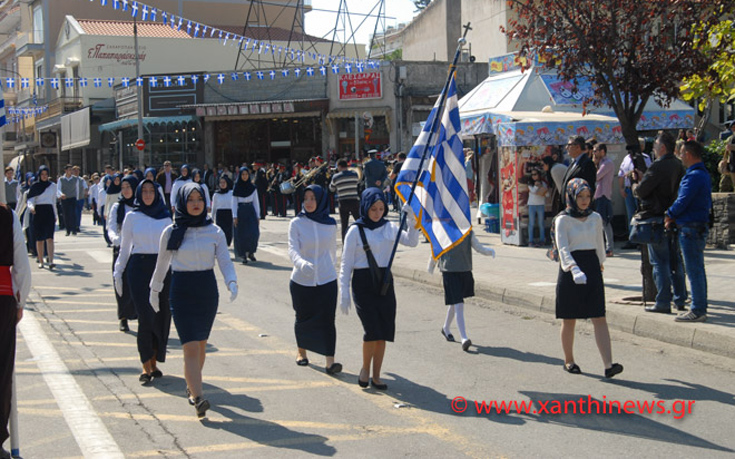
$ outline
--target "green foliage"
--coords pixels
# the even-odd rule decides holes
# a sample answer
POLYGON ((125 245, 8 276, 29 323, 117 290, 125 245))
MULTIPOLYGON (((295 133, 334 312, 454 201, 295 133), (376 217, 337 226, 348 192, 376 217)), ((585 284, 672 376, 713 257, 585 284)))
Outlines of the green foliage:
POLYGON ((392 52, 384 57, 383 59, 387 61, 400 60, 402 59, 402 49, 397 49, 392 52))
POLYGON ((681 88, 682 96, 686 101, 701 98, 699 108, 703 110, 708 99, 717 100, 722 103, 735 100, 735 61, 732 56, 735 49, 735 20, 724 20, 715 26, 708 29, 706 33, 702 34, 703 26, 695 27, 694 49, 706 57, 709 63, 708 68, 703 71, 684 79, 681 88))
POLYGON ((712 182, 712 191, 715 192, 719 191, 719 187, 721 175, 719 171, 719 163, 723 158, 725 150, 726 141, 720 140, 714 140, 705 146, 705 154, 703 158, 703 161, 710 175, 712 182))

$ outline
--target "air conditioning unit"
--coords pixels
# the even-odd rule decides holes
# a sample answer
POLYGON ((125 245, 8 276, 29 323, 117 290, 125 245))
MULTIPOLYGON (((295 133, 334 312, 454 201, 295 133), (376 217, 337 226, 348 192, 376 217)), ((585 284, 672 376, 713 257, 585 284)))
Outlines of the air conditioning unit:
POLYGON ((41 147, 46 148, 56 148, 56 141, 57 137, 56 133, 52 132, 44 132, 40 134, 40 143, 41 147))

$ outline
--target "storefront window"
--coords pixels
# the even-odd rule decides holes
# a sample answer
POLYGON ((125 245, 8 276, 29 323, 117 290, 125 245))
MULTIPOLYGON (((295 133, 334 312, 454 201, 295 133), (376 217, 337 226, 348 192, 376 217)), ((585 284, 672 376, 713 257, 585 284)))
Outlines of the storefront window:
MULTIPOLYGON (((164 161, 169 160, 175 165, 188 164, 198 165, 198 155, 203 149, 202 145, 201 128, 197 122, 152 124, 147 126, 147 131, 143 134, 146 142, 145 163, 158 168, 164 161)), ((123 138, 124 152, 124 164, 137 164, 138 152, 133 143, 137 140, 137 128, 125 129, 123 138)))

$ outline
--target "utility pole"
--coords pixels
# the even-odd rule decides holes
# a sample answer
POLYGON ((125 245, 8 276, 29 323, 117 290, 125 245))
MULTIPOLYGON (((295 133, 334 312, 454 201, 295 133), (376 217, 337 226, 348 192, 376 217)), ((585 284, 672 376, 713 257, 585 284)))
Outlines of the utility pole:
MULTIPOLYGON (((138 107, 137 114, 137 121, 138 139, 143 139, 143 123, 142 119, 143 115, 142 85, 137 85, 137 103, 138 107)), ((140 68, 138 43, 137 18, 135 15, 133 19, 134 37, 134 47, 136 71, 136 84, 139 80, 140 76, 140 68)), ((144 170, 144 150, 138 150, 138 167, 142 170, 144 170)), ((122 161, 122 149, 121 151, 121 163, 122 161)))

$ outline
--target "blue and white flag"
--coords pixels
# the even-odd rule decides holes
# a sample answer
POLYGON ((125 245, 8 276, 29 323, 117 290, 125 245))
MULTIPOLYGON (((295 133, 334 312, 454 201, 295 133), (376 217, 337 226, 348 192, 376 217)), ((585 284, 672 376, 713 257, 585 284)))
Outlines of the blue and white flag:
POLYGON ((7 122, 6 117, 6 111, 5 107, 4 96, 2 92, 2 89, 0 89, 0 127, 4 126, 7 122))
POLYGON ((431 112, 420 135, 408 155, 396 180, 395 190, 403 202, 408 199, 412 184, 418 174, 418 179, 411 205, 416 216, 417 224, 431 244, 433 258, 437 259, 468 236, 472 228, 470 213, 470 204, 464 160, 463 145, 459 133, 461 129, 455 80, 452 74, 444 107, 439 105, 440 97, 431 112), (420 171, 418 169, 423 151, 432 136, 430 130, 436 116, 442 117, 439 132, 433 136, 432 144, 427 147, 427 154, 420 171))

